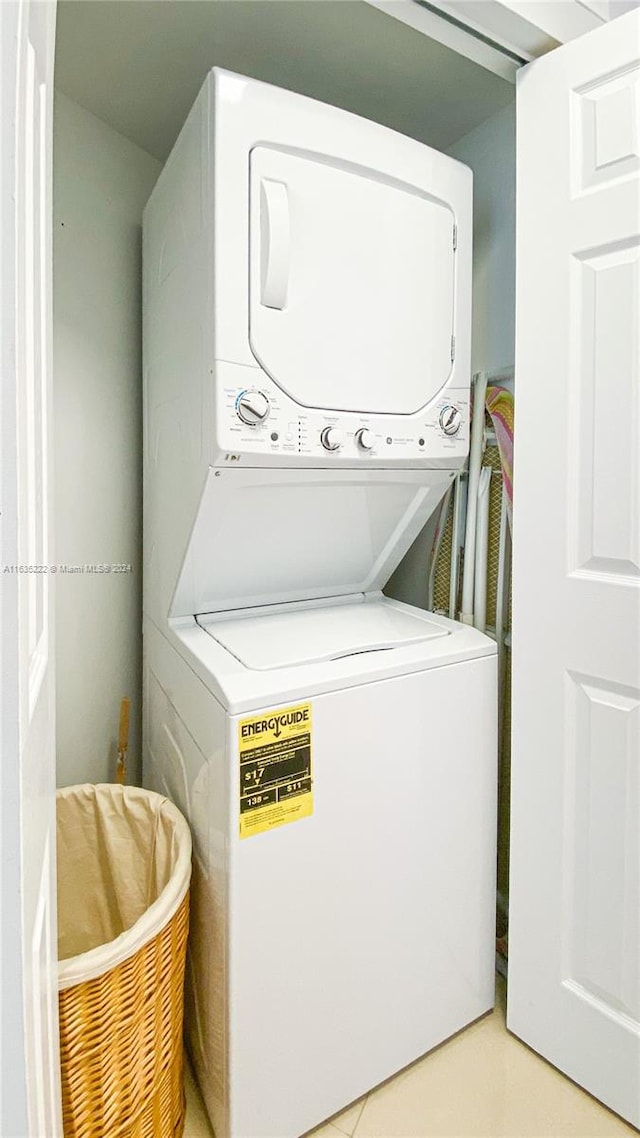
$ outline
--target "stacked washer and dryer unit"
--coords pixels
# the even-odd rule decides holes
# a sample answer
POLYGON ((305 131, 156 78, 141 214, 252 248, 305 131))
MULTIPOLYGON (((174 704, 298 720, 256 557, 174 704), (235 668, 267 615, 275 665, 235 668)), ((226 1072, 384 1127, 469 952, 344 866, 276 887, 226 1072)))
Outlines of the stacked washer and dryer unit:
POLYGON ((384 597, 381 590, 463 464, 468 451, 471 269, 471 173, 466 167, 412 140, 335 108, 215 69, 209 74, 149 201, 144 218, 145 485, 145 780, 174 799, 191 821, 195 852, 187 994, 188 1043, 217 1138, 297 1138, 492 1007, 493 1001, 496 697, 496 645, 473 629, 384 597))

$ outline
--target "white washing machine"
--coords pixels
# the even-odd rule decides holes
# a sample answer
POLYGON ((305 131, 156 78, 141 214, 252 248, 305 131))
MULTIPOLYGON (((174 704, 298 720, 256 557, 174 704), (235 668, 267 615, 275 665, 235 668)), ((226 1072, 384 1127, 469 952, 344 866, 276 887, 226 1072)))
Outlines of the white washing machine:
POLYGON ((144 229, 145 359, 145 780, 180 804, 192 824, 195 852, 187 1004, 188 1042, 217 1138, 297 1138, 490 1008, 493 1002, 496 707, 496 645, 477 631, 383 597, 382 588, 463 464, 468 449, 471 210, 471 172, 443 155, 350 114, 216 70, 208 78, 146 208, 144 229))

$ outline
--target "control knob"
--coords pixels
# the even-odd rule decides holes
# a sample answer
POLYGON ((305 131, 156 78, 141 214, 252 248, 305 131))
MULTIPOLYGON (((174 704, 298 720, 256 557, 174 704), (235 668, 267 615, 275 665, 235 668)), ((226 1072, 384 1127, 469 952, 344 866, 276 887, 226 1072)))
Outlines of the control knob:
POLYGON ((321 442, 324 448, 328 451, 335 451, 341 448, 343 440, 342 432, 338 427, 328 426, 323 429, 321 433, 321 442))
POLYGON ((449 404, 442 408, 440 412, 439 419, 440 426, 445 435, 452 436, 456 434, 460 429, 462 421, 462 416, 460 410, 456 407, 449 404))
POLYGON ((260 391, 252 390, 247 390, 242 392, 237 401, 236 408, 238 416, 244 424, 254 426, 259 425, 268 419, 270 408, 268 398, 260 391))
POLYGON ((375 435, 369 428, 362 428, 356 432, 355 439, 359 448, 366 451, 372 450, 375 444, 375 435))

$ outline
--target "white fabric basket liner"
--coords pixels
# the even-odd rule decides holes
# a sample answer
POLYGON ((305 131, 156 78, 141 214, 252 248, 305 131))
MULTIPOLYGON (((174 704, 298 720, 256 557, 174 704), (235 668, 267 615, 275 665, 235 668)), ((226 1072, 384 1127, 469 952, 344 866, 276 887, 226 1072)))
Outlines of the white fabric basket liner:
POLYGON ((58 821, 58 987, 59 991, 96 978, 133 956, 169 922, 184 899, 190 883, 192 842, 189 827, 183 815, 165 796, 146 790, 112 784, 87 784, 60 789, 56 794, 58 821))

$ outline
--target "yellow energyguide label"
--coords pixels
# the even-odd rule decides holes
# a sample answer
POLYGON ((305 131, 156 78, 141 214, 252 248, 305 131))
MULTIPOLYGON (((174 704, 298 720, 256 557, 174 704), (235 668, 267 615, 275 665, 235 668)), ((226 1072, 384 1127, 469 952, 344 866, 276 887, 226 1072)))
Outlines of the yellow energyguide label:
POLYGON ((239 721, 239 795, 240 839, 247 838, 312 815, 313 811, 312 770, 312 728, 311 703, 276 709, 239 721))

